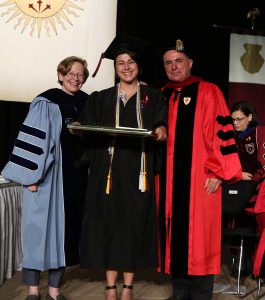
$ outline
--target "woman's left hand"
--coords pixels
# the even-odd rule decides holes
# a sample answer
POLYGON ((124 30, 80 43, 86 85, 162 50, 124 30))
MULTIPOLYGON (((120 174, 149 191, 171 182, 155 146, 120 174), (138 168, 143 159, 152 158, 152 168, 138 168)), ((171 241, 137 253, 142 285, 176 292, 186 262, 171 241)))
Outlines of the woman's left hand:
MULTIPOLYGON (((69 128, 69 132, 74 135, 79 135, 77 136, 82 137, 82 131, 81 131, 77 129, 69 128)), ((76 121, 72 123, 70 124, 72 125, 81 125, 81 123, 77 121, 76 121)))
POLYGON ((251 180, 253 176, 251 173, 246 172, 242 172, 242 180, 251 180))
POLYGON ((38 185, 37 184, 34 184, 30 185, 27 187, 30 192, 37 192, 38 190, 38 185))

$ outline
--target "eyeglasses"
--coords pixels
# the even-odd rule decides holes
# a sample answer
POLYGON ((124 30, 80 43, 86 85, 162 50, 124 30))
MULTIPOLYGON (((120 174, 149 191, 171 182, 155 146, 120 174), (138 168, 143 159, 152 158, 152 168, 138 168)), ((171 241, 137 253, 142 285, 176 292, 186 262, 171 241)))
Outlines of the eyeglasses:
POLYGON ((65 75, 69 77, 67 78, 74 79, 77 77, 79 79, 83 80, 84 79, 84 75, 83 74, 68 72, 70 73, 68 73, 65 75))
POLYGON ((233 122, 236 122, 241 123, 246 117, 246 116, 242 118, 232 118, 233 122))

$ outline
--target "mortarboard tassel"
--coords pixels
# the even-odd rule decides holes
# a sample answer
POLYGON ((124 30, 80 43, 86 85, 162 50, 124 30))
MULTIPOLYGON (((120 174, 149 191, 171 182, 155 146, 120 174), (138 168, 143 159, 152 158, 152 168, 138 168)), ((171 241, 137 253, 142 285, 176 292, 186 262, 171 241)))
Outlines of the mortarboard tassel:
POLYGON ((146 172, 143 172, 143 191, 144 193, 147 189, 147 183, 146 172))
POLYGON ((111 176, 109 173, 107 177, 106 194, 109 194, 110 193, 111 183, 111 176))
POLYGON ((110 194, 110 192, 112 188, 112 163, 114 152, 114 143, 115 141, 112 142, 113 144, 109 149, 110 160, 110 164, 108 173, 107 178, 106 190, 106 194, 110 194))
POLYGON ((92 75, 93 79, 95 77, 100 67, 102 60, 104 57, 104 53, 102 53, 99 60, 98 64, 93 74, 92 75))

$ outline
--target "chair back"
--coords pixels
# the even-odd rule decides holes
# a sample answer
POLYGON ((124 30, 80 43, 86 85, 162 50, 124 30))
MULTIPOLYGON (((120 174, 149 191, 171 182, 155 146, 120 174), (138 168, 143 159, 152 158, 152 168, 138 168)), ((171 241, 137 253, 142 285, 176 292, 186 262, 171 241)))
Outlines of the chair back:
POLYGON ((248 180, 242 180, 232 184, 227 183, 223 183, 222 188, 222 210, 223 214, 240 214, 245 211, 244 210, 247 204, 255 192, 256 186, 257 188, 257 183, 256 181, 248 180))

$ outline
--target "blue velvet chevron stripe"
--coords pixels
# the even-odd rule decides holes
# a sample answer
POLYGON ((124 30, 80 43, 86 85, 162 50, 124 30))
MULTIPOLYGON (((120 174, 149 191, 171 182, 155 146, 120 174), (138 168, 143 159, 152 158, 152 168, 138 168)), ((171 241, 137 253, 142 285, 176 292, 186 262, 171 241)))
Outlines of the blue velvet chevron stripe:
POLYGON ((28 126, 29 125, 22 124, 22 127, 21 125, 20 131, 25 133, 36 137, 44 140, 46 137, 46 133, 43 131, 39 129, 28 126))
POLYGON ((31 170, 37 170, 38 166, 37 164, 27 159, 21 157, 14 154, 12 154, 10 160, 12 162, 16 164, 31 170))
POLYGON ((30 152, 37 155, 40 155, 44 153, 43 149, 38 146, 31 144, 27 142, 23 141, 19 139, 17 139, 15 143, 15 145, 16 147, 30 152))
POLYGON ((10 161, 11 162, 27 169, 34 171, 38 169, 38 161, 40 161, 40 156, 44 154, 44 150, 43 147, 45 147, 46 132, 35 127, 30 126, 25 124, 22 124, 19 135, 15 142, 14 152, 11 154, 10 161))

